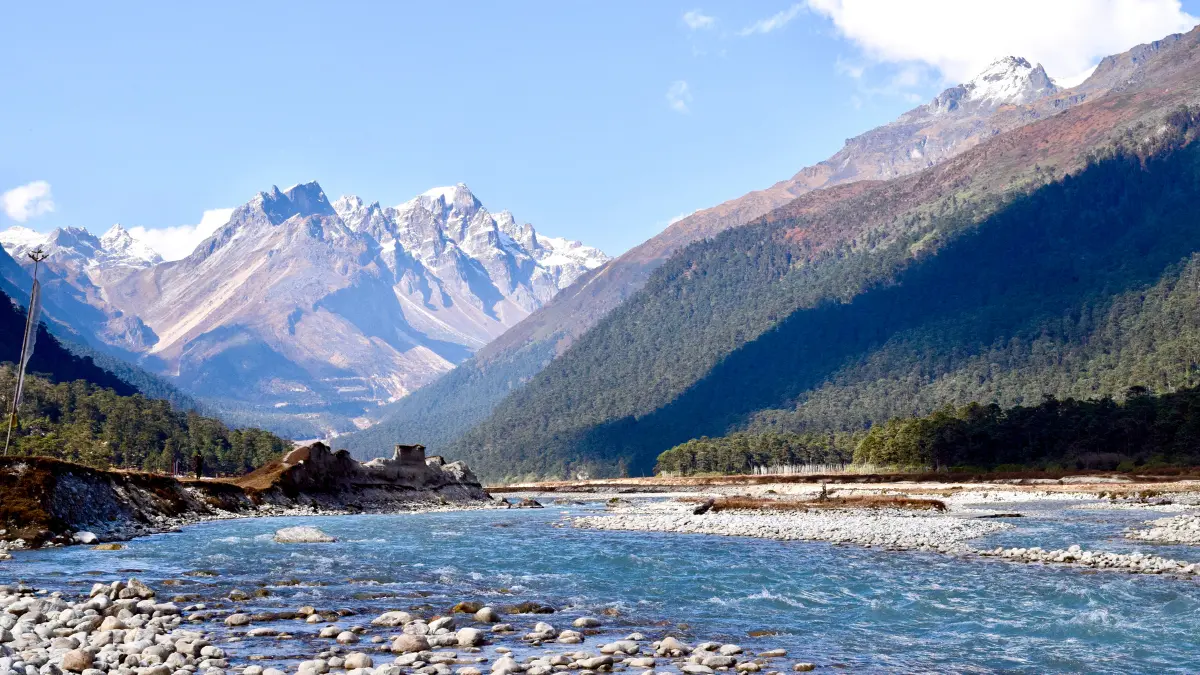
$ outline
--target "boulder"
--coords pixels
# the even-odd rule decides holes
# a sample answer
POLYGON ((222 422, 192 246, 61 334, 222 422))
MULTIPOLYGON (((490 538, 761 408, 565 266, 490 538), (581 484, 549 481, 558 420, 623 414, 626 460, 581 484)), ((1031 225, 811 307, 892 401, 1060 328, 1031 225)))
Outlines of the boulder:
POLYGON ((473 647, 481 645, 485 642, 485 637, 482 631, 475 628, 462 628, 456 632, 457 644, 462 647, 473 647))
POLYGON ((371 657, 364 653, 360 652, 352 652, 345 657, 343 667, 348 670, 363 668, 369 668, 373 666, 373 661, 371 657))
POLYGON ((226 626, 231 627, 244 626, 250 624, 250 618, 248 614, 242 613, 235 613, 228 616, 225 620, 226 626))
POLYGON ((579 617, 573 621, 573 626, 579 628, 595 628, 600 626, 603 624, 600 620, 593 617, 579 617))
POLYGON ((74 649, 64 653, 62 664, 62 669, 68 671, 81 673, 85 670, 93 667, 93 656, 89 651, 82 649, 74 649))
POLYGON ((273 540, 278 543, 331 543, 337 541, 337 539, 323 532, 317 528, 309 526, 298 526, 280 529, 276 532, 273 540))
POLYGON ((497 611, 490 607, 484 606, 474 613, 474 619, 481 623, 487 623, 492 624, 497 623, 502 619, 497 611))
POLYGON ((428 641, 423 635, 415 635, 405 634, 398 636, 392 643, 391 648, 391 652, 405 654, 430 650, 430 646, 428 641))
POLYGON ((388 627, 394 627, 403 625, 412 621, 413 617, 409 613, 401 611, 389 611, 372 620, 372 625, 388 627))
POLYGON ((659 642, 656 650, 659 655, 666 656, 684 656, 692 651, 690 647, 684 643, 673 637, 667 637, 659 642))

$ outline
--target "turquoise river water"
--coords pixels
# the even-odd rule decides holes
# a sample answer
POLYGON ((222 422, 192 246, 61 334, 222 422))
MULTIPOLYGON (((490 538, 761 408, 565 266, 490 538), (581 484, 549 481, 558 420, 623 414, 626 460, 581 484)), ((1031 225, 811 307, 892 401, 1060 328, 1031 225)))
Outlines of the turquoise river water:
MULTIPOLYGON (((43 588, 84 594, 93 581, 137 576, 160 590, 160 595, 193 594, 217 607, 230 590, 266 587, 271 595, 249 602, 254 611, 310 605, 354 610, 345 621, 360 623, 385 610, 419 607, 442 610, 463 599, 499 606, 532 599, 560 609, 554 616, 509 616, 520 631, 543 619, 563 629, 573 617, 616 609, 613 628, 620 634, 640 631, 653 638, 669 633, 688 639, 735 642, 748 649, 786 648, 792 659, 816 662, 821 670, 863 672, 1200 672, 1200 582, 911 552, 888 552, 850 546, 693 535, 590 531, 564 527, 561 507, 541 510, 494 510, 423 514, 248 519, 211 522, 129 542, 127 550, 105 553, 77 547, 16 553, 14 561, 0 564, 0 581, 21 581, 43 588), (312 524, 340 539, 332 545, 280 545, 270 541, 275 529, 294 524, 312 524), (212 569, 218 577, 195 577, 185 572, 212 569)), ((1124 528, 1160 514, 1142 512, 1064 510, 1065 504, 1005 505, 1026 514, 1015 527, 975 544, 1060 547, 1076 543, 1093 550, 1142 550, 1191 561, 1200 559, 1193 548, 1134 544, 1119 536, 1124 528)), ((294 642, 268 648, 271 656, 283 663, 313 652, 294 642)), ((596 503, 567 508, 578 515, 603 509, 596 503)), ((298 633, 319 629, 290 621, 287 630, 298 633)), ((224 629, 220 623, 205 624, 205 630, 224 629)), ((242 647, 230 646, 235 662, 242 647)))

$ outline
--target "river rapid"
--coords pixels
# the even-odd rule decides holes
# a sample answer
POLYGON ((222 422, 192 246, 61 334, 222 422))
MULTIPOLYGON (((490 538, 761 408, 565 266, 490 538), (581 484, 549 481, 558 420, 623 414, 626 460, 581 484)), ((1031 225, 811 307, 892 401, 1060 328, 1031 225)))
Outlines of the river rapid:
MULTIPOLYGON (((1015 563, 926 552, 892 552, 851 546, 716 536, 586 530, 570 527, 566 516, 603 513, 600 502, 539 510, 490 510, 408 514, 248 519, 210 522, 131 541, 123 551, 94 551, 82 546, 15 552, 13 560, 0 564, 0 581, 85 595, 93 583, 135 576, 159 590, 160 597, 187 596, 181 605, 203 603, 220 615, 203 630, 225 632, 220 617, 229 612, 293 609, 303 605, 351 610, 345 625, 362 625, 383 611, 414 608, 432 614, 471 599, 496 607, 530 600, 558 608, 554 615, 508 615, 504 619, 525 632, 541 619, 563 629, 578 616, 603 616, 613 637, 638 631, 654 639, 669 634, 688 640, 737 643, 748 651, 786 648, 792 661, 813 661, 820 670, 847 669, 857 672, 1200 672, 1200 583, 1190 580, 1015 563), (338 538, 333 544, 276 544, 271 539, 277 528, 311 524, 338 538), (226 599, 235 588, 251 593, 264 587, 268 595, 234 603, 226 599)), ((1017 527, 977 540, 977 547, 1077 544, 1090 549, 1155 553, 1196 561, 1195 547, 1150 545, 1123 539, 1124 529, 1160 515, 1146 512, 1071 509, 1074 504, 1007 504, 1027 517, 1010 521, 1017 527)), ((317 651, 303 641, 262 639, 222 644, 235 664, 252 654, 267 657, 258 664, 289 666, 317 651)), ((292 620, 279 624, 299 637, 318 630, 292 620)))

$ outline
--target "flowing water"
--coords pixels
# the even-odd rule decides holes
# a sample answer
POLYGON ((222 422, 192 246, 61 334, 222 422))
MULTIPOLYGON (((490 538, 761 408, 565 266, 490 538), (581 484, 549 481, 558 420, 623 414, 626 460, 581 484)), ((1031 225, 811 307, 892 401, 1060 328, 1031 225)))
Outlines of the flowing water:
MULTIPOLYGON (((92 582, 136 575, 160 590, 160 595, 193 594, 212 602, 235 589, 267 588, 271 595, 237 605, 255 611, 313 605, 319 609, 348 608, 357 614, 344 619, 345 625, 363 624, 380 611, 416 607, 439 612, 464 599, 499 606, 530 600, 560 608, 555 616, 506 616, 521 631, 544 619, 563 629, 573 617, 616 610, 609 627, 618 634, 640 631, 654 639, 669 632, 687 639, 735 642, 750 650, 786 648, 790 658, 853 671, 956 672, 1200 672, 1200 582, 912 552, 894 552, 807 542, 785 542, 733 537, 578 530, 562 526, 563 509, 532 510, 256 519, 212 522, 130 542, 126 551, 99 552, 80 547, 21 552, 0 567, 0 580, 21 580, 39 587, 85 593, 92 582), (282 545, 270 541, 276 528, 312 524, 340 539, 332 545, 282 545), (185 575, 194 570, 213 570, 215 577, 185 575)), ((1081 511, 1044 503, 1005 505, 1029 516, 1011 521, 1018 527, 981 540, 976 545, 1064 546, 1075 543, 1094 550, 1142 550, 1194 561, 1200 559, 1193 549, 1138 544, 1120 539, 1123 528, 1160 515, 1146 512, 1081 511)), ((234 657, 263 653, 285 662, 315 653, 300 642, 260 641, 230 645, 234 657)), ((291 620, 285 629, 299 635, 319 629, 291 620)), ((601 505, 569 506, 572 513, 595 513, 601 505)), ((224 629, 219 622, 205 625, 206 630, 224 629)))

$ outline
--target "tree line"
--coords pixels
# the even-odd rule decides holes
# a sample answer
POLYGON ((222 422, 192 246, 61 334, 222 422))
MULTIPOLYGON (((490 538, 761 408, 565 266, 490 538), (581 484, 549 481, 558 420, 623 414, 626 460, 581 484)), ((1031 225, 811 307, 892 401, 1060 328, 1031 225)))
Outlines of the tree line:
MULTIPOLYGON (((55 383, 43 377, 27 376, 18 418, 19 424, 9 452, 16 455, 53 457, 100 468, 125 468, 168 473, 176 471, 191 472, 195 454, 201 455, 208 474, 242 474, 275 459, 291 447, 289 442, 269 432, 255 428, 231 429, 219 420, 174 408, 169 401, 148 398, 138 393, 128 395, 82 380, 55 383)), ((6 413, 10 408, 17 375, 11 363, 0 367, 0 405, 6 413)))
POLYGON ((1122 402, 1108 396, 1088 400, 1062 399, 1047 395, 1037 405, 1002 407, 995 403, 943 407, 926 416, 893 418, 858 434, 739 432, 722 437, 693 439, 659 454, 656 472, 684 475, 707 473, 742 474, 769 467, 792 464, 825 464, 852 461, 852 465, 870 465, 896 471, 950 471, 955 472, 1041 470, 1124 470, 1168 466, 1192 466, 1200 464, 1200 386, 1156 396, 1140 385, 1127 389, 1122 402))

